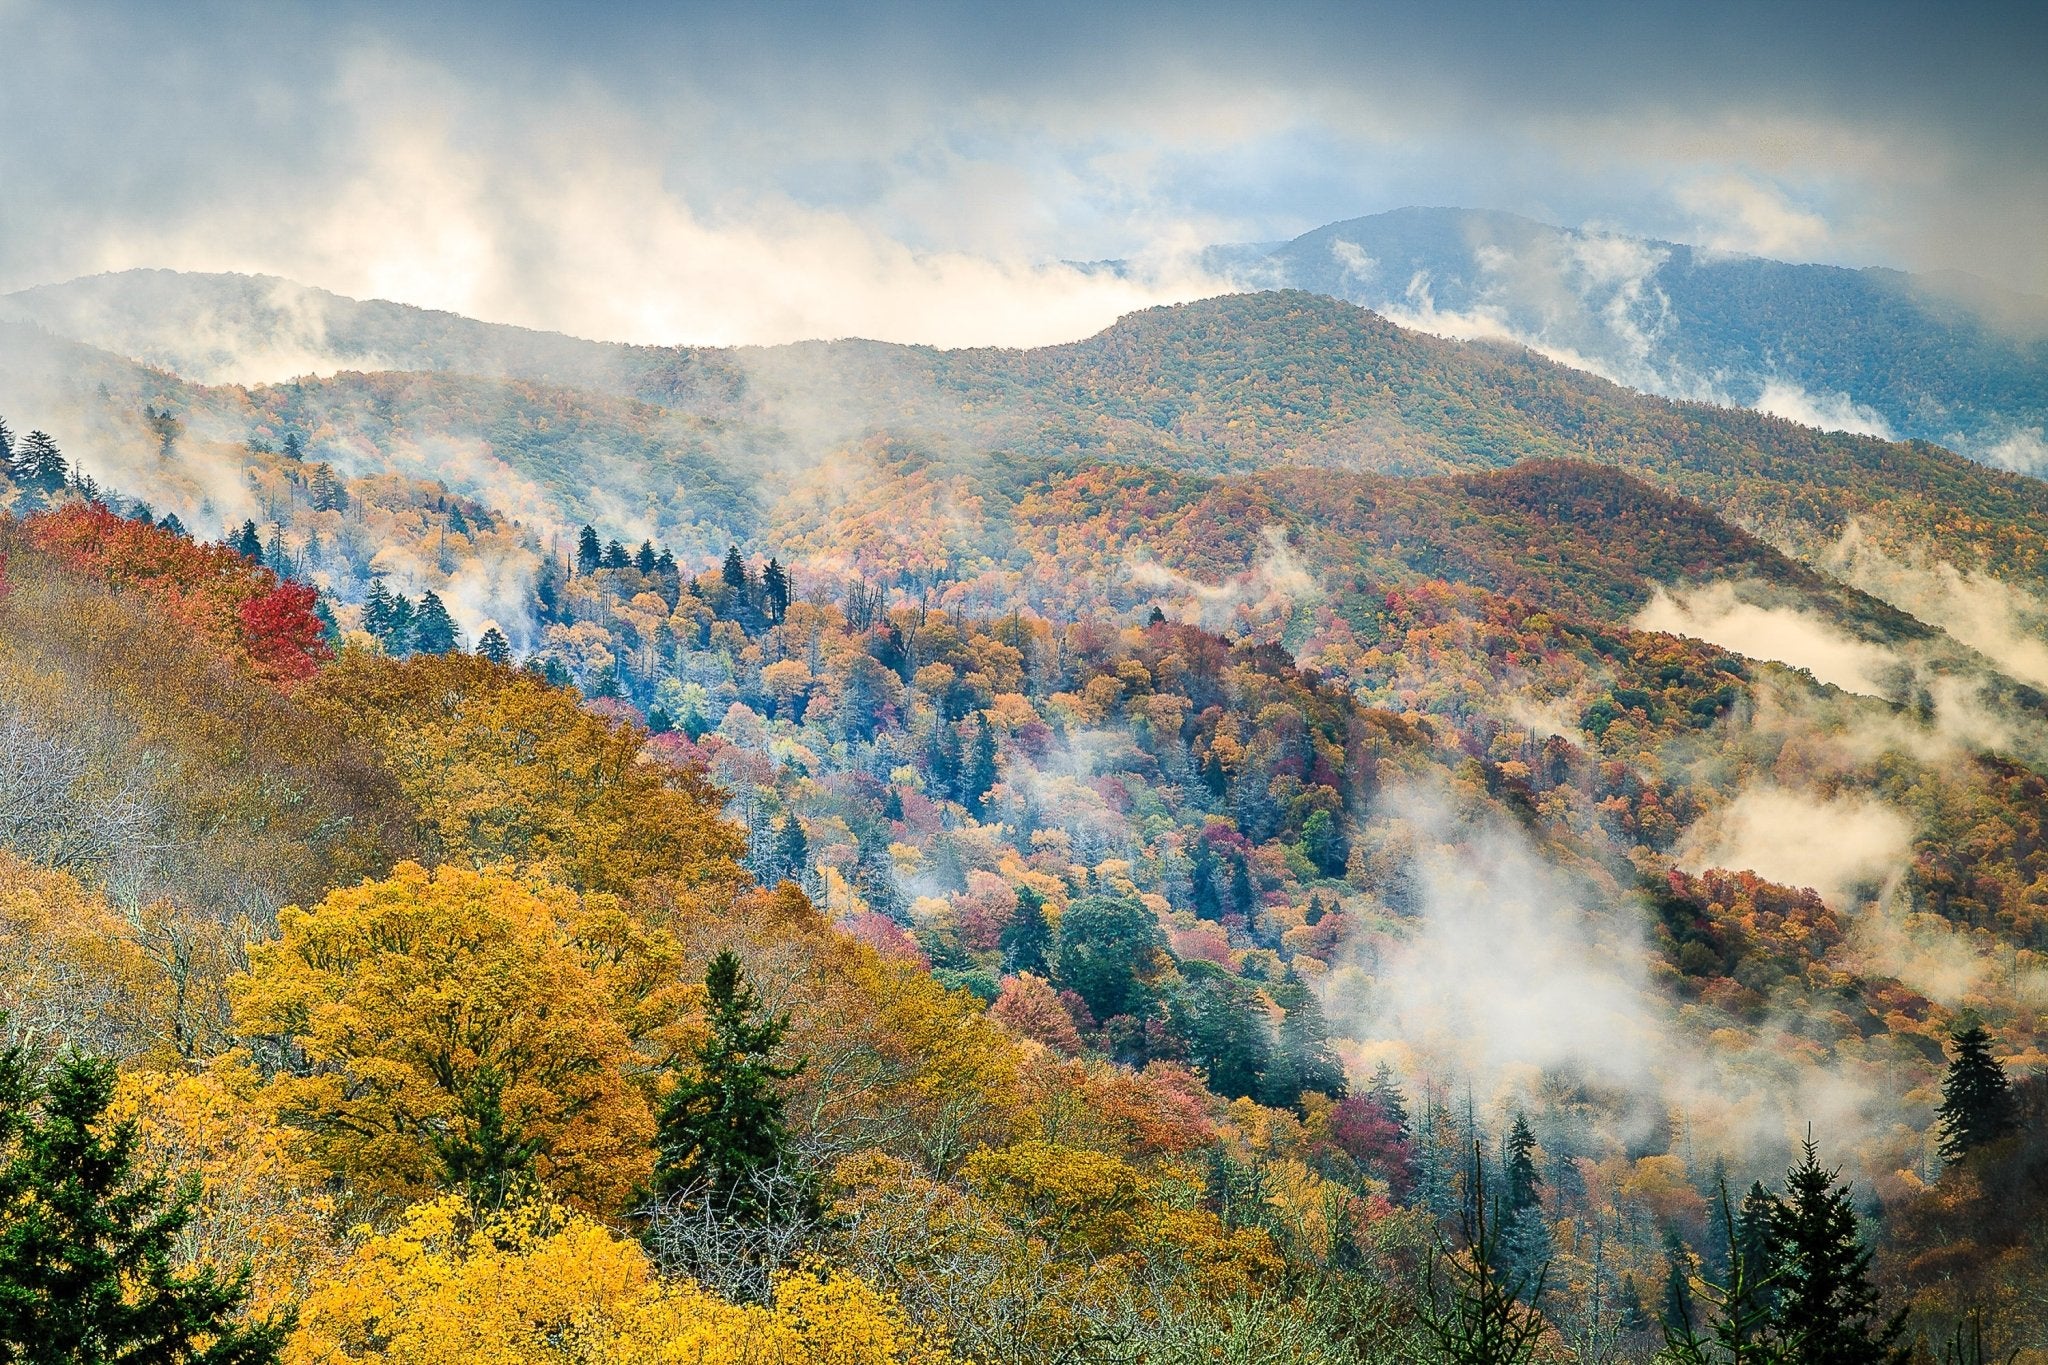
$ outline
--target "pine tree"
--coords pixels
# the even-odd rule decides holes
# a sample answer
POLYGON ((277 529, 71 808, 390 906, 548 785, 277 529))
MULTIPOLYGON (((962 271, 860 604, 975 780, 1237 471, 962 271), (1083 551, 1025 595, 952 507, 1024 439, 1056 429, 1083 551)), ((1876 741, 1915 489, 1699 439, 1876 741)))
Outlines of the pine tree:
POLYGON ((460 647, 457 627, 442 601, 435 592, 429 590, 423 595, 412 625, 412 648, 416 653, 444 655, 457 652, 460 647))
POLYGON ((1524 1115, 1517 1111, 1505 1149, 1506 1206, 1503 1215, 1503 1257, 1507 1266, 1526 1281, 1532 1281, 1537 1269, 1550 1261, 1552 1251, 1549 1227, 1541 1201, 1542 1179, 1534 1157, 1538 1147, 1524 1115))
POLYGON ((403 656, 413 651, 413 625, 416 615, 415 604, 404 594, 396 594, 391 597, 388 628, 383 637, 386 650, 394 655, 403 656))
POLYGON ((272 531, 264 547, 263 562, 282 577, 288 577, 291 565, 291 557, 288 549, 282 539, 281 526, 273 522, 272 531))
POLYGON ((508 639, 494 622, 485 629, 479 639, 476 651, 477 655, 501 666, 509 666, 512 661, 512 654, 508 639))
POLYGON ((180 537, 187 537, 187 531, 181 520, 173 513, 167 513, 158 523, 160 529, 164 530, 180 537))
POLYGON ((1230 895, 1230 904, 1233 912, 1244 917, 1248 923, 1252 921, 1257 905, 1257 899, 1245 858, 1241 856, 1233 859, 1230 895))
POLYGON ((1807 1138, 1802 1163, 1788 1171, 1786 1194, 1771 1211, 1771 1232, 1775 1244, 1776 1302, 1771 1321, 1772 1334, 1782 1343, 1786 1360, 1802 1365, 1904 1365, 1910 1353, 1896 1344, 1905 1332, 1905 1309, 1880 1323, 1880 1296, 1867 1277, 1873 1253, 1860 1244, 1858 1219, 1846 1186, 1836 1186, 1837 1173, 1819 1166, 1816 1143, 1807 1138))
POLYGON ((748 585, 748 573, 746 565, 736 545, 731 545, 721 567, 721 577, 726 586, 736 592, 743 591, 748 585))
MULTIPOLYGON (((1716 1224, 1722 1228, 1722 1282, 1682 1283, 1667 1290, 1664 1330, 1667 1348, 1664 1358, 1677 1365, 1783 1365, 1785 1358, 1771 1338, 1775 1254, 1768 1229, 1774 1198, 1759 1184, 1753 1185, 1739 1215, 1732 1208, 1725 1179, 1717 1181, 1716 1224)), ((1667 1255, 1676 1236, 1667 1229, 1667 1255)))
POLYGON ((643 574, 651 574, 656 570, 657 556, 651 541, 643 540, 634 557, 634 567, 643 574))
POLYGON ((1052 943, 1052 932, 1045 913, 1043 896, 1030 886, 1016 887, 1017 908, 1010 922, 1001 933, 999 941, 1005 972, 1030 972, 1043 975, 1048 971, 1047 955, 1052 943))
POLYGON ((181 1274, 172 1267, 172 1256, 194 1213, 196 1189, 170 1190, 163 1176, 140 1177, 134 1168, 137 1131, 134 1121, 106 1122, 117 1080, 113 1065, 74 1055, 64 1058, 48 1078, 38 1075, 19 1046, 0 1053, 0 1361, 60 1365, 112 1365, 116 1362, 205 1362, 209 1365, 265 1365, 280 1358, 289 1320, 241 1321, 248 1294, 246 1274, 227 1278, 210 1269, 181 1274))
POLYGON ((264 561, 262 544, 253 520, 245 520, 244 525, 230 542, 230 548, 243 557, 255 564, 261 565, 264 561))
POLYGON ((459 1101, 462 1125, 454 1131, 432 1135, 430 1140, 445 1182, 465 1189, 472 1204, 481 1209, 501 1209, 518 1193, 531 1187, 533 1163, 543 1144, 539 1139, 525 1137, 503 1106, 504 1077, 494 1067, 479 1068, 459 1101))
POLYGON ((14 434, 5 422, 4 418, 0 418, 0 480, 12 482, 15 476, 15 453, 14 434))
POLYGON ((711 961, 705 977, 709 1036, 695 1049, 690 1067, 678 1067, 677 1084, 661 1109, 657 1125, 653 1193, 659 1199, 705 1200, 724 1217, 741 1222, 770 1213, 761 1204, 760 1178, 774 1172, 789 1160, 789 1138, 778 1083, 797 1075, 802 1063, 776 1064, 771 1057, 789 1029, 788 1015, 767 1017, 735 954, 724 950, 711 961))
POLYGON ((304 456, 304 444, 302 439, 295 430, 286 434, 283 444, 283 454, 285 458, 295 462, 302 461, 304 456))
POLYGON ((335 476, 330 465, 323 462, 315 466, 309 485, 312 504, 316 510, 324 512, 343 510, 346 502, 346 494, 340 482, 335 476))
POLYGON ((579 532, 576 554, 576 568, 579 573, 590 574, 602 566, 603 552, 599 539, 593 527, 586 525, 579 532))
POLYGON ((622 570, 630 567, 631 561, 625 548, 620 540, 614 539, 606 543, 603 553, 602 566, 607 569, 622 570))
POLYGON ((1991 1038, 1981 1024, 1973 1022, 1953 1036, 1956 1052, 1943 1083, 1943 1101, 1938 1112, 1941 1154, 1949 1165, 1960 1163, 1969 1152, 2008 1135, 2018 1127, 2018 1114, 2006 1070, 1990 1053, 1991 1038))
POLYGON ((394 598, 384 580, 380 577, 373 577, 366 591, 362 616, 363 629, 380 641, 388 641, 393 623, 394 598))
POLYGON ((1543 1181, 1534 1159, 1537 1145, 1525 1116, 1518 1111, 1514 1117, 1505 1151, 1505 1171, 1507 1182, 1507 1207, 1514 1213, 1538 1206, 1543 1181))

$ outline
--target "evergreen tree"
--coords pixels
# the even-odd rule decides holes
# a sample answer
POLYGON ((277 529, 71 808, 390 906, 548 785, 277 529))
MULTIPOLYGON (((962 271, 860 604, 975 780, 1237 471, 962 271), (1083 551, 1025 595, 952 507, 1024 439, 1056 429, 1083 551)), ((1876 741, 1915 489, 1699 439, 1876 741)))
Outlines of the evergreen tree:
POLYGON ((1519 1110, 1514 1116, 1505 1150, 1505 1173, 1507 1184, 1507 1208, 1516 1213, 1538 1206, 1543 1182, 1534 1158, 1538 1146, 1525 1117, 1519 1110))
POLYGON ((802 884, 809 880, 811 870, 809 846, 802 822, 795 812, 785 814, 777 829, 776 860, 781 875, 802 884))
MULTIPOLYGON (((1182 976, 1186 986, 1172 1013, 1210 1090, 1229 1099, 1263 1096, 1270 1103, 1292 1103, 1300 1097, 1298 1084, 1287 1097, 1271 1097, 1268 1084, 1274 1060, 1267 1019, 1252 990, 1221 968, 1207 961, 1191 960, 1182 964, 1182 976)), ((1112 1014, 1097 1013, 1098 1020, 1135 1010, 1112 1008, 1112 1014)))
POLYGON ((614 539, 606 543, 603 553, 602 566, 607 569, 616 570, 623 570, 631 567, 631 561, 625 548, 620 540, 614 539))
POLYGON ((383 638, 384 647, 392 654, 402 656, 412 651, 412 631, 416 613, 414 603, 402 593, 391 597, 388 628, 383 638))
POLYGON ((230 548, 243 557, 258 565, 263 564, 264 560, 262 543, 253 520, 245 520, 244 525, 230 542, 230 548))
POLYGON ((272 530, 263 550, 263 562, 282 577, 289 576, 291 565, 291 556, 282 538, 280 525, 273 523, 272 530))
POLYGON ((283 454, 286 458, 295 462, 302 461, 304 456, 304 444, 302 439, 295 430, 286 434, 283 444, 283 454))
POLYGON ((643 574, 653 574, 657 564, 657 556, 651 541, 644 540, 634 556, 634 567, 643 574))
POLYGON ((677 562, 670 551, 665 546, 660 552, 655 565, 655 571, 664 576, 675 576, 678 572, 677 562))
POLYGON ((966 766, 961 778, 962 796, 967 807, 978 819, 985 813, 987 796, 997 780, 997 743, 987 715, 984 711, 978 716, 973 741, 966 760, 966 766))
POLYGON ((1047 953, 1051 946, 1052 932, 1045 913, 1043 896, 1031 887, 1021 886, 1016 889, 1017 907, 1012 919, 1001 932, 999 942, 1005 972, 1031 972, 1042 975, 1048 972, 1047 953))
POLYGON ((1404 1142, 1411 1137, 1410 1120, 1405 1099, 1397 1077, 1388 1063, 1382 1060, 1375 1070, 1367 1095, 1386 1119, 1393 1124, 1404 1142))
POLYGON ((1537 1269, 1550 1261, 1552 1249, 1549 1226, 1541 1201, 1542 1179, 1535 1160, 1537 1144, 1523 1114, 1516 1112, 1505 1151, 1506 1206, 1502 1216, 1502 1252, 1505 1264, 1526 1282, 1533 1283, 1537 1269))
POLYGON ((579 573, 589 574, 602 566, 603 551, 597 535, 593 527, 586 525, 579 532, 576 554, 576 568, 579 573))
POLYGON ((1904 1365, 1910 1353, 1896 1345, 1905 1332, 1905 1309, 1880 1323, 1880 1296, 1867 1277, 1873 1253, 1860 1244, 1858 1220, 1846 1186, 1836 1186, 1837 1173, 1819 1166, 1816 1144, 1808 1137, 1802 1163, 1788 1171, 1786 1196, 1771 1209, 1771 1231, 1775 1246, 1775 1306, 1771 1319, 1772 1334, 1782 1345, 1785 1359, 1798 1365, 1904 1365))
POLYGON ((1349 853, 1349 846, 1338 818, 1326 810, 1317 810, 1303 823, 1300 844, 1305 857, 1326 877, 1338 877, 1344 874, 1349 853))
POLYGON ((956 798, 960 793, 964 760, 961 738, 957 727, 941 718, 934 731, 931 750, 928 756, 928 765, 931 781, 931 796, 940 800, 956 798))
POLYGON ((315 509, 323 512, 344 510, 347 496, 342 484, 335 476, 330 465, 324 462, 315 466, 309 485, 311 500, 315 509))
POLYGON ((5 422, 4 418, 0 418, 0 478, 11 482, 15 475, 15 449, 14 434, 5 422))
POLYGON ((780 624, 786 617, 791 595, 788 574, 772 556, 762 576, 764 607, 768 621, 772 624, 780 624))
POLYGON ((1274 1107, 1298 1106, 1303 1093, 1313 1091, 1337 1099, 1345 1095, 1345 1072, 1330 1047, 1328 1026, 1316 995, 1289 966, 1271 996, 1283 1013, 1277 1032, 1274 1060, 1268 1079, 1266 1103, 1274 1107))
POLYGON ((1991 1038, 1980 1024, 1973 1022, 1952 1037, 1957 1049, 1943 1084, 1943 1101, 1938 1112, 1941 1154, 1949 1165, 1961 1162, 1968 1152, 2006 1136, 2018 1127, 2017 1109, 2005 1068, 1990 1053, 1991 1038))
POLYGON ((452 1131, 431 1135, 431 1143, 446 1183, 464 1188, 472 1204, 481 1209, 501 1209, 517 1194, 532 1187, 532 1165, 542 1146, 540 1139, 525 1137, 503 1106, 504 1077, 495 1068, 485 1066, 475 1074, 458 1103, 463 1123, 452 1131))
POLYGON ((513 658, 508 639, 494 622, 486 628, 479 639, 476 651, 477 655, 501 666, 509 666, 513 658))
POLYGON ((1514 1272, 1504 1263, 1500 1210, 1488 1205, 1483 1164, 1475 1142, 1466 1195, 1459 1215, 1464 1255, 1453 1255, 1439 1244, 1426 1263, 1424 1296, 1419 1306, 1422 1325, 1445 1360, 1461 1365, 1512 1365, 1532 1358, 1547 1324, 1531 1305, 1541 1296, 1548 1270, 1547 1264, 1528 1277, 1514 1272))
POLYGON ((797 1075, 802 1063, 779 1065, 771 1057, 788 1030, 789 1016, 766 1016, 737 956, 726 950, 713 959, 705 973, 708 1037, 695 1049, 690 1067, 678 1067, 678 1082, 658 1115, 652 1192, 661 1199, 706 1200, 722 1216, 740 1222, 764 1216, 759 1178, 778 1170, 789 1158, 789 1140, 778 1083, 797 1075))
POLYGON ((179 518, 173 513, 167 513, 158 524, 160 528, 177 536, 184 537, 188 534, 185 527, 179 518))
POLYGON ((471 528, 459 505, 452 505, 449 509, 446 523, 447 529, 450 533, 462 535, 466 537, 471 534, 471 528))
MULTIPOLYGON (((1732 1209, 1725 1180, 1717 1181, 1716 1223, 1722 1230, 1722 1282, 1683 1283, 1667 1290, 1665 1325, 1666 1357, 1675 1365, 1782 1365, 1785 1359, 1772 1339, 1774 1257, 1767 1229, 1773 1198, 1759 1184, 1753 1185, 1739 1215, 1732 1209)), ((1676 1236, 1667 1229, 1667 1255, 1676 1236)))
POLYGON ((142 1177, 134 1169, 137 1134, 134 1120, 106 1121, 117 1081, 113 1065, 74 1055, 63 1059, 48 1078, 38 1074, 18 1046, 0 1053, 0 1361, 40 1365, 113 1365, 117 1362, 203 1362, 207 1365, 265 1365, 280 1358, 289 1320, 241 1321, 239 1314, 248 1297, 246 1274, 227 1278, 210 1269, 178 1274, 171 1259, 192 1219, 198 1191, 188 1186, 172 1192, 162 1176, 142 1177))
POLYGON ((1257 898, 1249 873, 1246 858, 1240 856, 1233 859, 1230 898, 1230 905, 1233 912, 1244 917, 1248 924, 1252 922, 1257 906, 1257 898))
POLYGON ((731 545, 721 567, 721 577, 726 586, 736 592, 744 591, 748 584, 748 573, 746 565, 736 545, 731 545))
POLYGON ((23 439, 14 454, 14 476, 16 482, 26 488, 32 488, 46 497, 56 496, 64 490, 69 480, 69 465, 53 438, 39 430, 33 430, 23 439))
POLYGON ((435 592, 429 590, 423 595, 412 624, 412 647, 416 653, 443 655, 458 652, 460 645, 457 627, 442 601, 435 592))
POLYGON ((381 641, 387 641, 393 624, 394 598, 384 580, 380 577, 373 577, 366 591, 362 616, 363 629, 381 641))
POLYGON ((594 699, 621 699, 623 694, 620 676, 615 663, 608 662, 599 668, 591 677, 587 694, 594 699))

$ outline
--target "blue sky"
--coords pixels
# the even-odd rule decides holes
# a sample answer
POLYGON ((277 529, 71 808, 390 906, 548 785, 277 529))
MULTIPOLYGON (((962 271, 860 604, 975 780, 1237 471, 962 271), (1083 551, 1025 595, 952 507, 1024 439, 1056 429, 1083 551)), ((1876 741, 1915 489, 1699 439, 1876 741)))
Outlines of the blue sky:
POLYGON ((514 321, 642 340, 763 341, 852 332, 945 342, 1032 342, 1082 333, 1131 305, 1202 291, 1184 260, 1201 243, 1286 237, 1331 220, 1417 203, 1481 207, 1798 259, 1972 271, 2013 288, 2048 294, 2048 7, 2036 5, 1282 4, 752 4, 125 4, 0 0, 0 289, 139 264, 261 271, 514 321), (1152 262, 1144 284, 1086 281, 1049 264, 1109 255, 1152 262))

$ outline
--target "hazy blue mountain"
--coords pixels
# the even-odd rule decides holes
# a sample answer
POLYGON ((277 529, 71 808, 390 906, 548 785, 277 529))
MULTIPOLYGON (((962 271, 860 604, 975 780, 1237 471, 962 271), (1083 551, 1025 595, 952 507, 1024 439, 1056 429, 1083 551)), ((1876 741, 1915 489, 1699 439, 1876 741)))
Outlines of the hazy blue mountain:
POLYGON ((1328 225, 1278 246, 1212 248, 1203 265, 1248 288, 1297 288, 1344 298, 1411 325, 1455 335, 1506 336, 1621 382, 1660 394, 1753 406, 1817 425, 1942 442, 1990 463, 2037 472, 2048 466, 2048 302, 2005 297, 1978 280, 1785 262, 1705 250, 1683 244, 1558 228, 1509 214, 1446 208, 1410 208, 1328 225))

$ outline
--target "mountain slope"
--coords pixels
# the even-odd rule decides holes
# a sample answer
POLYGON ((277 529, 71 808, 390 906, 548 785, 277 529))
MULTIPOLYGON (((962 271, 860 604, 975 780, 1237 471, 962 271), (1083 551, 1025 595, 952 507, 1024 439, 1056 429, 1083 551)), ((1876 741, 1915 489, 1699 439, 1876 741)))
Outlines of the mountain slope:
POLYGON ((1642 389, 1679 397, 1713 398, 1864 430, 1941 441, 1991 461, 2031 469, 2042 458, 2041 429, 2048 420, 2048 303, 1997 296, 1982 283, 1737 256, 1680 244, 1558 228, 1503 213, 1414 207, 1328 225, 1264 252, 1233 251, 1214 257, 1213 266, 1251 288, 1305 288, 1452 334, 1509 336, 1642 389))

